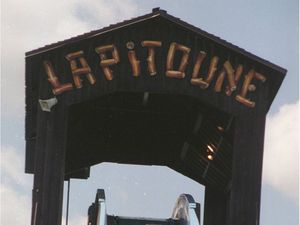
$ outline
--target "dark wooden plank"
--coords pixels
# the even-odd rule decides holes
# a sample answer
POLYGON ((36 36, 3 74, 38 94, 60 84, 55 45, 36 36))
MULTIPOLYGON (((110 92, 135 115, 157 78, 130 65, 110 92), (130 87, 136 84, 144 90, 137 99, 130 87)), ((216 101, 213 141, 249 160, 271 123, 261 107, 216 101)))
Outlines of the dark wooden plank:
POLYGON ((225 224, 228 209, 227 206, 227 202, 228 196, 223 192, 216 190, 213 188, 206 186, 205 189, 205 195, 204 216, 204 225, 220 225, 225 224))
POLYGON ((265 117, 264 115, 250 114, 246 115, 242 115, 235 118, 235 131, 233 151, 233 164, 232 183, 230 200, 229 211, 230 209, 229 224, 234 225, 259 225, 261 181, 263 152, 264 139, 265 117))
POLYGON ((41 196, 43 188, 42 185, 43 185, 41 181, 43 176, 43 170, 44 160, 45 150, 46 140, 45 142, 46 136, 46 131, 48 114, 42 112, 39 107, 37 118, 37 128, 38 132, 37 135, 37 139, 34 153, 35 151, 34 176, 34 181, 32 193, 32 206, 31 225, 37 225, 36 221, 39 216, 39 210, 41 203, 41 196))
POLYGON ((66 127, 67 121, 66 117, 67 115, 64 104, 58 103, 50 113, 39 110, 38 134, 37 138, 35 172, 34 179, 32 221, 32 225, 61 225, 63 192, 65 156, 65 149, 66 127))

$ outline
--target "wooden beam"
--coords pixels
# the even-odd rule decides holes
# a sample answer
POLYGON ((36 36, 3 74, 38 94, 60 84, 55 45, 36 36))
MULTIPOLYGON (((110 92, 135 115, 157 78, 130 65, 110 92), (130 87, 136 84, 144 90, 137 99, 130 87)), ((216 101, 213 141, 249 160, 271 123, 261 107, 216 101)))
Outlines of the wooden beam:
POLYGON ((52 110, 51 112, 42 111, 39 106, 38 113, 38 121, 35 164, 34 175, 34 182, 32 204, 32 214, 31 225, 60 225, 61 223, 62 212, 63 190, 65 159, 65 145, 67 134, 66 136, 67 115, 66 108, 60 101, 52 110))
POLYGON ((245 115, 240 115, 235 118, 235 129, 233 151, 233 161, 231 194, 230 198, 229 209, 230 213, 229 218, 229 224, 234 225, 259 225, 261 182, 263 151, 264 139, 265 119, 265 115, 261 115, 253 113, 248 113, 245 115))
POLYGON ((203 224, 206 225, 219 225, 226 224, 227 210, 227 201, 228 197, 225 193, 208 186, 206 186, 205 189, 204 217, 204 221, 203 224))

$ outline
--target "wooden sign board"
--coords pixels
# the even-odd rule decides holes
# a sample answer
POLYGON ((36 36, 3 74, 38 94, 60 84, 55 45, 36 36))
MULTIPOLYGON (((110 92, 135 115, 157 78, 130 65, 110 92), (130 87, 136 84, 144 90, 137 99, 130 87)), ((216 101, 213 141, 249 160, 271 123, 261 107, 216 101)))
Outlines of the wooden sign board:
POLYGON ((26 172, 34 174, 33 221, 45 221, 44 215, 54 224, 59 224, 61 211, 62 190, 63 180, 71 178, 87 178, 90 166, 103 162, 111 162, 168 166, 206 186, 205 225, 228 221, 232 224, 253 224, 259 217, 259 209, 264 128, 265 116, 283 80, 286 70, 180 20, 159 9, 154 9, 152 13, 35 50, 26 54, 26 172), (250 204, 241 206, 246 194, 250 204), (47 213, 53 206, 58 207, 58 211, 47 213), (237 218, 248 218, 247 223, 241 223, 237 218), (41 193, 47 193, 46 200, 41 193), (219 217, 213 214, 217 210, 219 217), (49 181, 53 187, 48 187, 49 181))

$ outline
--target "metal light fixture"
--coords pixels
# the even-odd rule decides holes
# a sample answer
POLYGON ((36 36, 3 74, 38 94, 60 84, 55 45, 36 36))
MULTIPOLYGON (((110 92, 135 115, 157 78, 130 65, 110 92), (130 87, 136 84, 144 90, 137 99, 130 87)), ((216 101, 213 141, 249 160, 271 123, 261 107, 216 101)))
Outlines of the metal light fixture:
POLYGON ((207 153, 208 153, 207 157, 209 160, 213 160, 214 159, 213 154, 215 153, 214 149, 211 145, 207 145, 207 153))
POLYGON ((209 154, 207 157, 208 159, 212 161, 214 159, 213 156, 214 155, 209 154))

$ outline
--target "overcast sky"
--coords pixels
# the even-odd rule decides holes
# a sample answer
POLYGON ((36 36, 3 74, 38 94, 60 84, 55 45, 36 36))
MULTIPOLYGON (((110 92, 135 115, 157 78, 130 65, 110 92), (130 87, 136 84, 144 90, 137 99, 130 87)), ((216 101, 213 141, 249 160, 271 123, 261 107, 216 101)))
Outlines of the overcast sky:
MULTIPOLYGON (((261 225, 298 225, 298 219, 298 170, 299 149, 298 132, 299 96, 298 92, 299 78, 298 12, 299 8, 297 0, 216 0, 202 1, 188 0, 184 1, 168 0, 161 1, 107 0, 70 0, 66 1, 58 0, 47 1, 37 0, 1 0, 1 7, 1 172, 1 224, 30 225, 32 175, 24 175, 24 155, 25 151, 24 130, 24 95, 24 55, 27 51, 101 27, 150 12, 155 7, 161 7, 169 13, 186 21, 287 69, 288 73, 267 117, 263 179, 261 214, 261 225)), ((86 224, 86 215, 88 206, 93 200, 97 188, 104 188, 107 195, 108 213, 127 216, 170 217, 176 199, 182 192, 192 194, 198 202, 203 203, 203 186, 167 168, 161 167, 148 167, 108 164, 95 165, 91 171, 91 177, 87 180, 71 180, 70 225, 86 224)))

